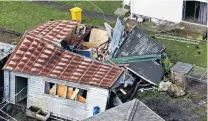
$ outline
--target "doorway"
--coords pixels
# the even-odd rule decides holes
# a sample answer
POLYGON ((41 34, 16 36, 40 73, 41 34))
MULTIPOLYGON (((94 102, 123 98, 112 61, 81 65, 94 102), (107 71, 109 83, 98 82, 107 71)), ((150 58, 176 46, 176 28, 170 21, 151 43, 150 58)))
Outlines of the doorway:
POLYGON ((184 1, 183 8, 183 20, 189 22, 202 24, 206 25, 207 23, 207 3, 195 1, 184 1))
POLYGON ((15 104, 17 105, 26 107, 27 103, 27 92, 28 78, 21 77, 19 76, 15 76, 15 104))

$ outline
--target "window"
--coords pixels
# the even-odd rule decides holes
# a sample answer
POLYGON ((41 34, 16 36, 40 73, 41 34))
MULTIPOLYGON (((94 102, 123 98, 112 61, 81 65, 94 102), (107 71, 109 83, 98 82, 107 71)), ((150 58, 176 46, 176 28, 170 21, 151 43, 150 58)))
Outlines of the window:
POLYGON ((56 95, 56 87, 57 85, 53 83, 49 82, 46 82, 45 85, 45 94, 56 95))
POLYGON ((75 100, 80 102, 85 103, 86 101, 87 94, 87 90, 80 89, 78 88, 68 87, 67 94, 67 99, 75 100))
POLYGON ((85 90, 77 88, 64 85, 60 84, 50 83, 52 82, 46 82, 45 85, 45 94, 53 95, 61 98, 64 98, 77 101, 84 103, 86 102, 87 92, 87 90, 85 90))

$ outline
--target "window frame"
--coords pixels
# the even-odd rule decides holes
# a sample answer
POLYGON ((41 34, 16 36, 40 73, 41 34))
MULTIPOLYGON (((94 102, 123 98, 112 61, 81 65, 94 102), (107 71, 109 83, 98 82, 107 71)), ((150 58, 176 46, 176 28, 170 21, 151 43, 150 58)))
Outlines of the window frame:
POLYGON ((44 81, 43 93, 45 96, 49 96, 50 97, 59 99, 64 100, 66 100, 78 103, 82 104, 86 104, 87 103, 88 91, 90 90, 81 88, 79 87, 81 86, 77 87, 73 86, 65 84, 60 83, 56 83, 49 81, 44 81), (77 102, 77 98, 76 100, 78 94, 79 94, 80 90, 78 93, 74 99, 71 99, 67 98, 67 94, 68 90, 69 87, 73 88, 73 92, 75 88, 76 89, 77 88, 77 89, 86 91, 86 99, 85 97, 86 101, 85 103, 78 101, 77 102), (49 93, 50 94, 46 93, 45 94, 46 83, 52 83, 56 85, 55 94, 56 95, 52 95, 49 93), (57 93, 58 85, 60 84, 66 86, 67 86, 66 93, 66 94, 65 98, 58 96, 57 93))

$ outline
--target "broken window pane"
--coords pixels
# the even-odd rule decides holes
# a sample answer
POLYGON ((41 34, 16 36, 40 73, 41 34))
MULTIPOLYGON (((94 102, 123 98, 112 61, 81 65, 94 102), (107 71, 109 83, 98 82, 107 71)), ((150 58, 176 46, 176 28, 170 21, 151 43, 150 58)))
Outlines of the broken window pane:
POLYGON ((87 90, 80 89, 71 87, 68 87, 67 95, 67 99, 69 99, 77 101, 84 103, 86 102, 87 90))
POLYGON ((58 97, 64 98, 77 101, 84 103, 86 102, 87 92, 87 90, 85 90, 81 89, 68 86, 60 84, 57 84, 49 82, 45 82, 45 94, 56 95, 58 97))
POLYGON ((45 82, 45 94, 55 95, 56 93, 56 84, 49 82, 45 82))
POLYGON ((77 94, 77 99, 76 100, 80 102, 85 103, 86 102, 87 90, 80 89, 78 95, 77 94))

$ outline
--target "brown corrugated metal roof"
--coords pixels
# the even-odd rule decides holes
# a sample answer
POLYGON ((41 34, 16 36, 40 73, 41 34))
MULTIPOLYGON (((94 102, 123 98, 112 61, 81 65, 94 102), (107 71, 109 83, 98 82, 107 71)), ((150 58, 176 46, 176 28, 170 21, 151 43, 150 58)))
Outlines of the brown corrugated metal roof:
MULTIPOLYGON (((11 70, 19 72, 27 73, 54 78, 79 83, 89 84, 106 87, 111 87, 115 82, 122 72, 122 69, 88 58, 75 54, 75 53, 64 50, 58 47, 50 41, 52 38, 50 39, 44 36, 39 36, 45 29, 36 33, 35 36, 33 32, 37 31, 32 30, 24 34, 14 51, 5 65, 4 68, 5 69, 11 70)), ((61 35, 57 34, 53 37, 55 38, 61 35)), ((61 37, 64 38, 69 34, 64 34, 66 35, 61 37)), ((38 28, 42 28, 40 25, 38 28)), ((55 29, 51 29, 52 32, 55 29)))
POLYGON ((50 21, 42 24, 26 32, 25 34, 33 34, 42 38, 45 38, 49 40, 49 41, 53 41, 60 42, 71 35, 74 29, 77 25, 78 24, 77 21, 69 21, 63 20, 65 21, 50 21))

